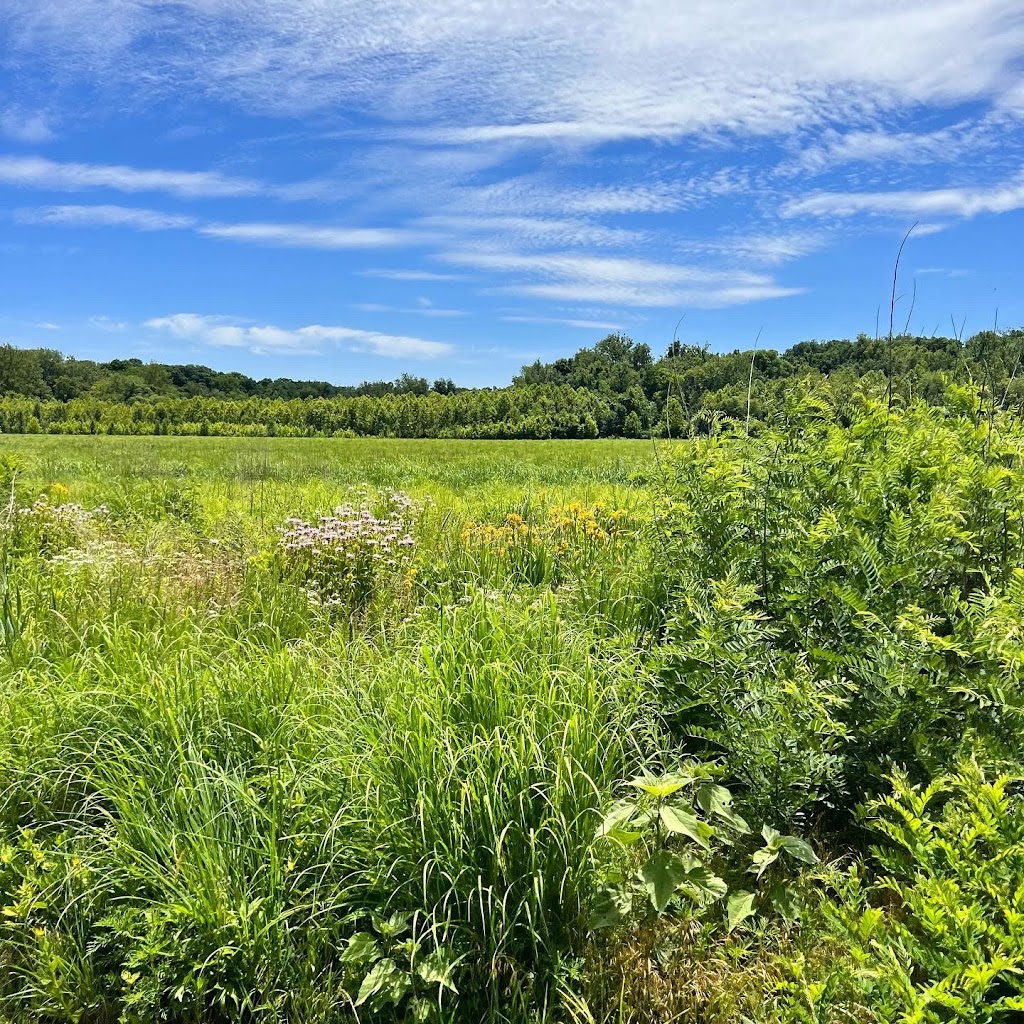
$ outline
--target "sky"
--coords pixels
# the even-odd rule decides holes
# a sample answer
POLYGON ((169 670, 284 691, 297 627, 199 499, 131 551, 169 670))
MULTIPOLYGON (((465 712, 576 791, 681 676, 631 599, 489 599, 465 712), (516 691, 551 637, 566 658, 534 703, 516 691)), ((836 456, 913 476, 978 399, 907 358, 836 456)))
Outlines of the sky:
POLYGON ((253 374, 353 383, 412 374, 472 385, 503 385, 527 361, 557 359, 618 330, 662 353, 674 336, 719 351, 888 332, 894 258, 912 225, 900 264, 893 327, 925 335, 1024 326, 1024 2, 1006 0, 476 0, 0 0, 0 343, 56 348, 75 356, 199 363, 253 374))

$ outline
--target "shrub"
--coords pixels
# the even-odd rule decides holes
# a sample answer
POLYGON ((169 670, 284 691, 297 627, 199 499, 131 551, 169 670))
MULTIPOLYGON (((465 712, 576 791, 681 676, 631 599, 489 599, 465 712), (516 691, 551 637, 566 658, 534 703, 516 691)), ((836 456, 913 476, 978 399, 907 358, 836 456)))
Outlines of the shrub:
POLYGON ((855 967, 845 964, 841 975, 799 984, 797 1000, 817 1009, 814 1020, 825 1020, 845 1006, 868 1005, 880 1024, 939 1024, 950 1021, 1019 1021, 1024 1007, 1024 810, 1014 779, 1004 775, 990 779, 972 762, 952 774, 940 776, 924 787, 911 785, 904 776, 892 776, 892 793, 865 806, 865 823, 880 841, 871 851, 875 878, 854 867, 841 885, 837 907, 824 909, 837 936, 849 944, 855 967))

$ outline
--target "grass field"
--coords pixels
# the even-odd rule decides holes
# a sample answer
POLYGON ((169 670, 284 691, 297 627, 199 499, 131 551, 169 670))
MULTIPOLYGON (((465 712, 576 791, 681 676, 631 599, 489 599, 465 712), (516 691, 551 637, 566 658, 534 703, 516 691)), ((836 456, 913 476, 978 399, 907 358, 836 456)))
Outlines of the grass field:
POLYGON ((465 1002, 495 1011, 508 998, 532 1005, 538 964, 552 966, 581 922, 593 812, 618 775, 640 756, 627 730, 638 698, 615 650, 595 657, 589 641, 569 625, 551 592, 561 589, 583 608, 602 564, 624 564, 636 544, 635 516, 649 496, 630 479, 654 458, 650 443, 474 443, 473 442, 4 438, 18 499, 4 547, 3 808, 10 871, 3 953, 12 1008, 59 1019, 269 1014, 288 1019, 333 1019, 357 998, 362 978, 376 962, 400 965, 375 1002, 426 1006, 446 987, 419 977, 405 945, 413 935, 447 985, 446 957, 473 951, 465 1002), (337 567, 287 565, 278 539, 288 517, 316 518, 343 502, 355 486, 375 489, 367 500, 382 523, 394 511, 417 541, 408 558, 337 567), (377 918, 404 914, 398 936, 378 936, 379 956, 344 962, 337 952, 377 918), (388 487, 412 496, 410 507, 386 508, 388 487), (39 863, 29 879, 18 868, 20 856, 39 863))
POLYGON ((0 470, 5 502, 0 539, 0 1019, 57 1022, 424 1021, 944 1021, 951 1005, 963 1020, 1011 1020, 1024 1001, 1018 970, 1024 967, 1024 820, 1010 775, 1019 772, 1021 620, 1024 604, 1023 438, 1015 426, 916 406, 905 412, 869 403, 853 426, 831 422, 812 401, 778 432, 654 446, 649 442, 452 442, 3 437, 0 470))

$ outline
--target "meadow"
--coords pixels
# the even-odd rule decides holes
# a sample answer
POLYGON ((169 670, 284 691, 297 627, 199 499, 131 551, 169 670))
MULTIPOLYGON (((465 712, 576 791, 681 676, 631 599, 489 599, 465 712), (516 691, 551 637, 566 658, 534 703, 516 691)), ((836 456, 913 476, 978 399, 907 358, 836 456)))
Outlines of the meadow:
POLYGON ((57 1022, 612 1021, 1014 1021, 1024 1006, 1024 828, 1019 791, 1024 639, 1024 431, 1005 413, 980 411, 967 391, 951 389, 945 406, 891 403, 866 392, 837 410, 825 389, 803 388, 755 436, 727 423, 709 437, 677 442, 4 436, 0 453, 4 508, 0 530, 0 1020, 57 1022))

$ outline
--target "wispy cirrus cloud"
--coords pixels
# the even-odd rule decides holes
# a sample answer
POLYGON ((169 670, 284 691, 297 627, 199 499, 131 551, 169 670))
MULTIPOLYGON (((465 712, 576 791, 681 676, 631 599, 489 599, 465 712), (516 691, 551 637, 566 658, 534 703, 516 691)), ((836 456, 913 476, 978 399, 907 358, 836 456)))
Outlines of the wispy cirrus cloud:
POLYGON ((701 308, 717 308, 798 294, 800 289, 781 285, 767 274, 736 270, 718 270, 632 258, 591 256, 568 252, 531 254, 481 249, 447 252, 443 257, 449 261, 515 277, 502 288, 517 294, 551 300, 637 307, 690 306, 701 308))
POLYGON ((15 105, 0 110, 0 135, 17 142, 32 144, 38 144, 51 141, 55 134, 50 117, 43 112, 26 110, 15 105))
POLYGON ((823 7, 809 20, 802 0, 745 0, 680 8, 657 0, 632 0, 618 5, 595 0, 518 4, 514 9, 500 0, 395 0, 391 3, 310 4, 307 0, 182 0, 172 8, 129 0, 70 0, 41 6, 37 0, 8 0, 0 26, 12 54, 58 52, 66 64, 110 88, 142 85, 140 103, 156 93, 198 89, 258 112, 298 114, 350 104, 400 124, 427 122, 459 145, 584 143, 633 138, 675 140, 690 134, 739 133, 762 136, 829 120, 860 121, 868 111, 1001 97, 1012 92, 1024 34, 1024 13, 1016 0, 945 0, 940 4, 895 4, 864 0, 823 7), (158 69, 146 57, 145 42, 158 36, 166 41, 158 69))
POLYGON ((448 236, 511 239, 521 244, 545 247, 619 248, 643 244, 649 237, 645 231, 608 226, 588 219, 562 219, 527 216, 444 215, 423 218, 418 222, 426 229, 441 232, 448 236))
POLYGON ((423 231, 398 228, 368 228, 297 223, 208 223, 189 215, 167 213, 151 209, 113 205, 58 205, 32 208, 21 208, 15 212, 15 219, 21 223, 66 226, 124 227, 139 231, 192 230, 200 235, 242 243, 302 249, 338 250, 383 248, 423 244, 429 237, 423 231))
POLYGON ((70 226, 125 227, 141 231, 154 231, 184 229, 196 226, 197 220, 191 216, 166 213, 154 210, 113 205, 59 205, 33 208, 23 208, 15 211, 15 220, 24 224, 70 226))
POLYGON ((701 205, 709 201, 745 192, 751 187, 747 176, 735 168, 721 168, 707 174, 679 176, 666 174, 665 180, 645 181, 626 181, 618 184, 572 183, 557 179, 549 173, 516 176, 483 185, 460 186, 451 189, 450 202, 453 209, 481 215, 523 215, 594 216, 671 213, 701 205))
POLYGON ((519 323, 563 325, 586 330, 599 330, 616 331, 621 329, 621 324, 598 320, 522 315, 505 315, 500 318, 506 322, 519 323))
POLYGON ((708 256, 725 260, 731 265, 777 266, 801 258, 818 251, 828 243, 828 237, 824 231, 766 231, 762 230, 730 235, 703 240, 685 240, 678 244, 679 251, 694 256, 708 256))
POLYGON ((466 280, 465 275, 444 273, 420 269, 404 269, 371 268, 358 271, 361 276, 371 277, 403 282, 457 282, 466 280))
POLYGON ((444 318, 461 317, 469 315, 466 310, 437 307, 428 304, 411 307, 401 307, 379 303, 366 302, 354 304, 353 308, 362 312, 424 316, 430 318, 444 318))
POLYGON ((1018 114, 1011 111, 994 110, 978 118, 963 120, 931 130, 912 130, 882 127, 858 128, 844 130, 828 127, 816 133, 812 144, 801 146, 798 155, 777 168, 783 174, 819 174, 849 164, 898 166, 933 165, 955 162, 969 154, 976 162, 983 154, 987 164, 998 154, 992 151, 1021 151, 1016 135, 1024 124, 1024 109, 1018 114))
POLYGON ((378 248, 425 243, 430 238, 426 233, 402 228, 376 228, 336 227, 290 223, 257 223, 217 224, 201 225, 197 230, 203 235, 240 242, 309 249, 335 249, 378 248))
MULTIPOLYGON (((876 229, 883 218, 925 221, 916 238, 967 218, 1022 209, 1024 9, 1019 0, 943 0, 939 3, 857 0, 821 6, 810 19, 803 0, 736 0, 729 4, 667 4, 662 0, 528 0, 513 6, 502 0, 410 0, 313 3, 308 0, 59 0, 5 0, 0 11, 0 49, 24 77, 17 110, 56 109, 68 125, 66 82, 119 116, 161 109, 153 100, 175 96, 175 118, 199 125, 211 111, 225 131, 208 144, 220 150, 209 170, 135 167, 122 137, 102 164, 0 156, 0 186, 67 192, 102 191, 172 197, 183 210, 57 206, 19 215, 23 223, 189 232, 212 241, 353 255, 322 266, 384 282, 467 282, 447 307, 510 292, 535 300, 522 315, 573 327, 575 318, 557 316, 557 304, 593 303, 598 311, 577 321, 604 324, 614 308, 721 307, 799 295, 803 282, 777 268, 825 251, 841 235, 876 229), (463 273, 414 267, 417 253, 396 255, 408 269, 364 268, 365 253, 415 248, 463 273), (253 200, 280 200, 317 207, 279 217, 253 200), (268 116, 299 119, 267 136, 268 116), (200 214, 184 204, 203 200, 200 214)), ((363 312, 408 314, 410 297, 380 283, 363 312)), ((937 250, 925 260, 960 259, 937 250)), ((129 245, 159 245, 151 236, 129 245)))
POLYGON ((59 162, 36 156, 0 156, 0 184, 55 191, 77 192, 103 189, 129 193, 157 192, 187 199, 255 196, 272 192, 273 188, 264 183, 250 179, 230 176, 213 171, 142 169, 131 166, 59 162))
POLYGON ((271 325, 260 325, 240 321, 235 318, 187 313, 178 313, 169 316, 150 319, 143 326, 155 331, 166 332, 179 339, 216 347, 244 348, 255 354, 281 353, 308 354, 322 351, 325 345, 341 345, 353 350, 376 356, 417 360, 429 360, 453 353, 454 347, 448 343, 339 326, 314 324, 292 329, 271 325))
POLYGON ((808 216, 845 218, 860 214, 877 215, 972 218, 981 214, 1001 214, 1024 208, 1024 172, 1013 179, 995 185, 912 190, 849 192, 820 192, 788 202, 782 210, 784 217, 808 216))
POLYGON ((972 272, 962 268, 930 267, 923 267, 921 268, 916 268, 913 272, 915 276, 936 276, 950 278, 966 278, 972 276, 972 272))

